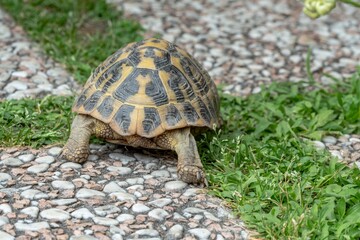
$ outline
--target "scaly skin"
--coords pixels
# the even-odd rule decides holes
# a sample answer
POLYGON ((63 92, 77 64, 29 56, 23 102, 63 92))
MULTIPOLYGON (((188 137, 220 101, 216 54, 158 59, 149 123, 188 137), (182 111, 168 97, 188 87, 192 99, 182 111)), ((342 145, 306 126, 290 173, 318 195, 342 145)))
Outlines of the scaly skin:
POLYGON ((154 138, 146 138, 139 136, 121 136, 115 132, 106 124, 89 116, 80 114, 75 117, 72 126, 70 136, 62 151, 60 158, 63 158, 73 162, 82 163, 86 161, 89 155, 89 140, 92 134, 111 142, 137 147, 170 150, 176 151, 178 158, 177 172, 180 179, 185 182, 194 184, 207 185, 205 174, 199 155, 194 137, 190 132, 190 128, 186 128, 167 131, 161 135, 154 138))

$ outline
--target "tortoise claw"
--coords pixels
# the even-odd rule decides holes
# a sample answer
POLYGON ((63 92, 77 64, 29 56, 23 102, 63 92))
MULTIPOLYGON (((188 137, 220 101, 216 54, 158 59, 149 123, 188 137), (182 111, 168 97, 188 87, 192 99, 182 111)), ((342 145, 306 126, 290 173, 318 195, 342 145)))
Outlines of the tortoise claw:
POLYGON ((205 177, 205 173, 202 167, 187 165, 185 166, 178 166, 178 175, 181 180, 187 183, 198 185, 202 187, 207 186, 208 186, 208 183, 205 177))

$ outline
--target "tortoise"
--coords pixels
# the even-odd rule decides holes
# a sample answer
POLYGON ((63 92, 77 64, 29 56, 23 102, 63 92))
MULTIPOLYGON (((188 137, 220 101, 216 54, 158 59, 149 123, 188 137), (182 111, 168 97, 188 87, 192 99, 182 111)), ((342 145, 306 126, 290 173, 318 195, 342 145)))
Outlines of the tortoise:
POLYGON ((220 124, 219 105, 219 98, 216 86, 209 75, 197 61, 183 49, 174 44, 162 39, 151 38, 139 42, 131 43, 115 52, 96 68, 87 81, 82 91, 76 99, 72 108, 73 112, 77 113, 72 123, 70 136, 59 157, 75 162, 81 163, 86 161, 89 155, 89 138, 93 135, 113 143, 137 147, 156 149, 173 150, 178 154, 177 175, 184 182, 203 185, 206 181, 204 170, 199 155, 193 133, 199 130, 212 129, 220 124))

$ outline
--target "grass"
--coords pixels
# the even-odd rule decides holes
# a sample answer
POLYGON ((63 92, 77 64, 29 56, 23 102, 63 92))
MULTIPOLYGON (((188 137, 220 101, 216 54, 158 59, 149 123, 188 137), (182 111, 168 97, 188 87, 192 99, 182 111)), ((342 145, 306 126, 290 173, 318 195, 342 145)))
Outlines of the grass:
MULTIPOLYGON (((268 239, 360 239, 360 170, 347 167, 331 157, 329 153, 315 150, 307 139, 319 139, 326 134, 339 135, 343 133, 360 133, 360 68, 350 79, 340 80, 334 79, 336 83, 325 90, 316 84, 310 70, 310 51, 307 56, 308 82, 292 83, 275 83, 265 88, 259 93, 243 99, 225 95, 221 95, 221 109, 225 125, 215 133, 208 133, 199 138, 198 146, 207 171, 212 193, 227 200, 235 212, 252 228, 268 239)), ((32 1, 22 5, 20 1, 0 0, 1 5, 6 7, 25 28, 33 38, 40 42, 47 52, 66 65, 80 81, 86 79, 91 69, 117 48, 129 41, 137 40, 140 27, 136 24, 115 18, 114 13, 101 1, 76 1, 77 7, 73 7, 73 1, 32 1), (107 23, 106 28, 93 35, 82 34, 88 20, 107 23), (125 29, 116 30, 125 34, 109 45, 107 34, 112 34, 111 26, 117 21, 124 22, 125 29), (102 13, 109 10, 111 14, 102 13), (82 2, 90 4, 83 6, 82 2)), ((72 117, 70 110, 73 98, 69 97, 48 97, 43 99, 0 102, 0 146, 28 145, 36 147, 49 144, 64 143, 67 138, 72 117)))
POLYGON ((0 6, 9 12, 17 22, 21 24, 31 38, 38 42, 48 55, 49 55, 59 62, 63 63, 79 82, 84 83, 87 79, 93 69, 108 56, 119 48, 130 42, 136 41, 141 39, 142 28, 138 23, 122 18, 121 14, 103 0, 33 0, 29 1, 25 0, 0 0, 0 6))

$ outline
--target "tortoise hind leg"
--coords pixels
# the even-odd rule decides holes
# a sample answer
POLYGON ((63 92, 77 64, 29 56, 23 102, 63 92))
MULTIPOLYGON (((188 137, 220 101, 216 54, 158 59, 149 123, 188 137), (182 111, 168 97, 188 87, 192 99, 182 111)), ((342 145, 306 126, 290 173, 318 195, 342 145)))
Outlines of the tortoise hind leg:
POLYGON ((79 163, 82 163, 86 161, 89 155, 89 141, 93 131, 95 123, 95 119, 89 116, 78 114, 74 119, 71 128, 71 132, 68 140, 63 149, 59 158, 63 158, 67 160, 79 163))
POLYGON ((165 133, 155 138, 156 144, 165 149, 170 149, 176 151, 178 158, 177 172, 180 179, 185 182, 203 185, 207 185, 205 174, 200 158, 197 147, 196 142, 193 136, 190 132, 190 128, 184 128, 165 132, 165 133))

